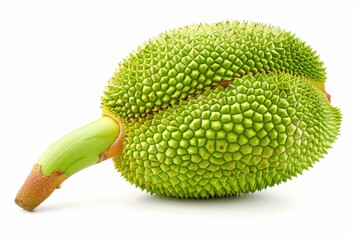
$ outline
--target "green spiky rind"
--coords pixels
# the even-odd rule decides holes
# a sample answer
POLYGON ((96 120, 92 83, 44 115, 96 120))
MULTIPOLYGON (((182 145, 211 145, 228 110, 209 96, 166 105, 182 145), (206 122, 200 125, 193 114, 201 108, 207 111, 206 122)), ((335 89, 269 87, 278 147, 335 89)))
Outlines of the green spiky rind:
POLYGON ((206 91, 202 94, 161 111, 149 118, 142 118, 127 124, 123 154, 115 160, 116 167, 128 181, 151 193, 182 198, 198 198, 221 197, 242 193, 254 192, 290 179, 310 167, 324 155, 334 141, 339 132, 341 117, 340 111, 329 104, 321 91, 313 86, 312 80, 287 74, 263 73, 234 79, 227 88, 218 86, 206 91))
POLYGON ((323 83, 325 79, 325 68, 317 55, 310 47, 290 33, 268 25, 234 21, 211 24, 205 24, 193 25, 178 29, 171 30, 152 39, 131 54, 120 64, 118 69, 110 80, 102 100, 102 107, 108 109, 124 121, 145 116, 179 103, 179 100, 198 95, 219 83, 250 74, 277 72, 289 73, 295 76, 303 76, 314 81, 323 83))

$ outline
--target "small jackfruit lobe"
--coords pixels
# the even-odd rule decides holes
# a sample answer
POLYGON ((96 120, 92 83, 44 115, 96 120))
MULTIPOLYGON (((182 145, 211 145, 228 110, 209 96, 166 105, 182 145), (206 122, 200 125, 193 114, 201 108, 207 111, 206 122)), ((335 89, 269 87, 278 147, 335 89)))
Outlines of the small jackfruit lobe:
POLYGON ((317 54, 310 47, 290 33, 270 25, 233 21, 210 24, 196 24, 170 30, 155 37, 145 43, 121 62, 118 69, 110 80, 102 100, 102 105, 123 119, 138 119, 171 106, 178 105, 181 100, 192 98, 221 83, 251 74, 267 73, 290 73, 295 76, 301 76, 310 79, 314 82, 324 83, 326 79, 325 74, 325 69, 317 54))

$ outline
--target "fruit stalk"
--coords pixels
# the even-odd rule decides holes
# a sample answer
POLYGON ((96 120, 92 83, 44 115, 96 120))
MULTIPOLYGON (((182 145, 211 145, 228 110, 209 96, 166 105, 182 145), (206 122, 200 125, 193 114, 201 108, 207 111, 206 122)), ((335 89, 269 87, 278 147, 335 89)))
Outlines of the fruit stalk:
POLYGON ((61 183, 69 177, 81 170, 116 155, 121 149, 123 138, 123 128, 121 122, 117 121, 110 117, 105 116, 64 136, 53 143, 43 154, 35 165, 16 196, 15 201, 19 206, 26 210, 31 211, 44 201, 48 197, 49 197, 56 188, 60 188, 61 183))

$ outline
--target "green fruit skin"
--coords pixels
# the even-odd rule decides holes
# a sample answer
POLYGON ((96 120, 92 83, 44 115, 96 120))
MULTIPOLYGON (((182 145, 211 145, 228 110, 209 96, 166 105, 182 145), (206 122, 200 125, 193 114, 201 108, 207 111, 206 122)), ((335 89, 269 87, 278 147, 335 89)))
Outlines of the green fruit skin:
POLYGON ((102 100, 103 106, 121 118, 126 120, 144 117, 157 111, 178 104, 179 100, 200 94, 205 90, 225 81, 230 81, 235 78, 250 74, 277 72, 285 72, 294 75, 305 76, 315 81, 325 82, 325 70, 317 55, 307 46, 293 35, 277 28, 259 24, 230 22, 207 25, 195 25, 173 30, 160 35, 146 43, 127 57, 121 64, 110 80, 102 100))
POLYGON ((151 40, 135 51, 121 63, 118 70, 110 80, 102 102, 103 109, 110 112, 122 120, 126 129, 122 154, 115 159, 115 166, 128 181, 151 193, 184 198, 203 198, 228 196, 236 194, 253 192, 285 181, 309 168, 325 154, 339 133, 341 121, 340 110, 330 105, 322 89, 325 81, 325 69, 314 51, 293 35, 277 28, 261 24, 229 22, 206 25, 195 25, 169 31, 151 40))

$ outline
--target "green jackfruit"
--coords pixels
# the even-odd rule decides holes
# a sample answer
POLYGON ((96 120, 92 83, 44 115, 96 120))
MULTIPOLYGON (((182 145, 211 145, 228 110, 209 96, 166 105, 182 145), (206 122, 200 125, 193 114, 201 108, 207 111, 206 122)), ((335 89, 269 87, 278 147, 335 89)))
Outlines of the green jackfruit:
MULTIPOLYGON (((268 25, 234 21, 211 24, 194 25, 168 31, 150 40, 133 52, 121 63, 106 87, 102 98, 103 120, 84 127, 93 133, 106 131, 108 135, 97 137, 95 142, 101 142, 98 152, 101 160, 114 157, 115 166, 128 181, 151 193, 182 198, 202 198, 230 196, 236 194, 253 192, 288 180, 310 167, 325 154, 339 133, 341 118, 340 110, 330 105, 330 97, 325 90, 325 69, 317 54, 302 41, 290 33, 268 25), (104 153, 104 146, 110 147, 104 153)), ((75 169, 68 166, 72 161, 68 155, 55 167, 46 159, 55 157, 53 153, 63 148, 63 143, 70 140, 60 140, 59 147, 49 148, 48 153, 44 154, 33 172, 41 172, 41 176, 49 176, 60 171, 63 175, 57 186, 67 177, 99 160, 95 157, 75 169)), ((26 202, 18 195, 16 202, 25 209, 32 210, 26 202)), ((83 146, 68 149, 70 153, 84 150, 83 146)), ((83 135, 78 130, 71 134, 75 136, 83 135)))
POLYGON ((163 195, 188 198, 203 198, 253 192, 285 181, 307 169, 324 154, 334 141, 339 131, 341 116, 339 109, 332 107, 324 94, 325 69, 312 49, 293 35, 280 29, 261 24, 232 22, 194 25, 164 33, 146 43, 131 54, 121 63, 118 70, 111 79, 102 99, 102 106, 124 121, 126 128, 123 153, 115 158, 116 167, 128 181, 152 193, 163 195))

